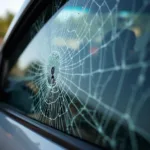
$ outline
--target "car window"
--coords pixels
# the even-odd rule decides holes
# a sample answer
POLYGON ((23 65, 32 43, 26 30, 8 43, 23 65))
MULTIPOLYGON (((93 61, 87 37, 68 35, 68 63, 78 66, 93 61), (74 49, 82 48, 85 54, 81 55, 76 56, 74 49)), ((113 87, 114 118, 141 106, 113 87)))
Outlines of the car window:
POLYGON ((149 83, 150 63, 150 55, 149 51, 150 47, 150 5, 149 1, 143 0, 80 0, 70 0, 51 18, 45 24, 41 18, 35 22, 31 29, 30 35, 32 39, 26 47, 16 63, 11 70, 9 74, 9 83, 6 90, 9 96, 8 103, 24 112, 28 116, 52 127, 74 136, 92 143, 106 148, 122 150, 149 149, 150 143, 150 123, 149 119, 150 101, 150 87, 149 83), (37 34, 33 34, 35 31, 37 34))

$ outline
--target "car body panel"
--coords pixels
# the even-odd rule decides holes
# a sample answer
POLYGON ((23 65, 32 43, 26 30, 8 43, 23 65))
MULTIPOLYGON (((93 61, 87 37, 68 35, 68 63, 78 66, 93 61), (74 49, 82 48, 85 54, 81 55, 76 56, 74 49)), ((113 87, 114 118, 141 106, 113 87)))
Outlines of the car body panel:
POLYGON ((64 149, 64 148, 53 142, 45 138, 34 132, 28 128, 27 128, 21 124, 17 122, 5 114, 1 112, 0 113, 0 149, 3 150, 10 150, 8 149, 17 150, 41 150, 50 149, 56 149, 60 150, 64 149))

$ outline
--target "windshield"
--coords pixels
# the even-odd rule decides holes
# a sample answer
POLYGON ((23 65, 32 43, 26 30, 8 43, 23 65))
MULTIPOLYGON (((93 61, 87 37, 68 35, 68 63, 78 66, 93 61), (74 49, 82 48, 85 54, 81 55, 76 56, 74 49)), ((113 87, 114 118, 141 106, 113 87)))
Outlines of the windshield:
MULTIPOLYGON (((146 0, 69 0, 41 29, 42 20, 45 15, 32 26, 31 31, 31 37, 34 30, 39 31, 26 48, 23 53, 19 58, 17 63, 10 73, 10 77, 20 82, 21 80, 32 91, 26 100, 27 106, 29 111, 27 115, 50 126, 69 134, 103 147, 114 149, 123 150, 135 149, 146 150, 150 148, 150 123, 149 119, 150 101, 150 87, 149 83, 150 63, 150 57, 149 53, 150 45, 150 2, 146 0)), ((22 107, 16 103, 15 106, 26 111, 25 105, 22 107)), ((19 91, 17 95, 24 99, 25 96, 19 91)), ((13 99, 11 103, 15 103, 13 99)))

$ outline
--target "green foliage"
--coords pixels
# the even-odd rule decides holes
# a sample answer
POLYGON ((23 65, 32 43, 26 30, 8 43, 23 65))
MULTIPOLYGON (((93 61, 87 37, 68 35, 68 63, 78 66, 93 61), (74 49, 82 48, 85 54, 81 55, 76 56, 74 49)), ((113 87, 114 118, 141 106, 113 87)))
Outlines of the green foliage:
POLYGON ((6 33, 9 26, 14 16, 14 14, 10 12, 7 12, 5 16, 6 17, 0 17, 0 37, 2 37, 3 38, 6 33))

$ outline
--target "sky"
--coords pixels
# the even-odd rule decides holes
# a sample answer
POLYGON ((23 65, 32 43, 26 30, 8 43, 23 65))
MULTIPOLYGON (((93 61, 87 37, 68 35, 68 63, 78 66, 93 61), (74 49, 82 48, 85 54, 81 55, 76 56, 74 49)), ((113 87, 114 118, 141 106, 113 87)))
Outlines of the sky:
POLYGON ((0 0, 0 16, 4 16, 8 10, 14 13, 17 13, 25 0, 0 0))

